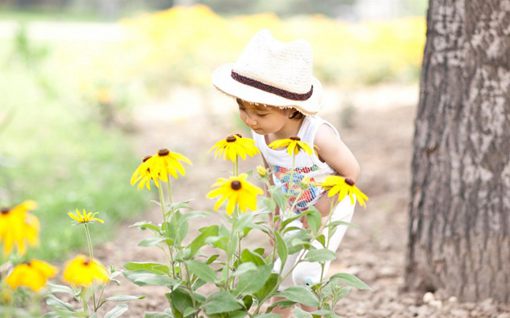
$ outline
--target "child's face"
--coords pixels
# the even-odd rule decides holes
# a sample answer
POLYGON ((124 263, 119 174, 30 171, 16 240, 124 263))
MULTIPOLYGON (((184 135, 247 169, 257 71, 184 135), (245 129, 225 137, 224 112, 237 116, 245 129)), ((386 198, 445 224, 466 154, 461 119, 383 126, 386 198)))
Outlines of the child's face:
POLYGON ((290 111, 269 106, 258 105, 247 102, 238 99, 238 103, 240 112, 240 117, 243 122, 254 131, 259 134, 264 135, 280 131, 289 119, 289 112, 290 111))

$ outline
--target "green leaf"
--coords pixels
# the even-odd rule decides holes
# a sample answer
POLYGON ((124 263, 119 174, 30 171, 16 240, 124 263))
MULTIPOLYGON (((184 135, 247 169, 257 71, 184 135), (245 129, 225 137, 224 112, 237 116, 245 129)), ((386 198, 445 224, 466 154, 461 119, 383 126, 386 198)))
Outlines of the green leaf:
POLYGON ((335 281, 339 281, 349 286, 351 286, 355 288, 363 290, 367 290, 371 289, 367 284, 360 279, 354 275, 346 273, 339 273, 332 275, 329 280, 331 282, 335 281))
POLYGON ((269 188, 269 192, 271 197, 274 201, 281 211, 284 211, 287 203, 287 199, 280 187, 272 186, 270 187, 269 188))
POLYGON ((257 253, 253 252, 248 249, 244 249, 241 253, 241 262, 244 263, 251 262, 258 266, 264 265, 266 263, 265 262, 261 255, 257 253))
POLYGON ((318 307, 319 301, 316 295, 309 289, 303 286, 292 286, 282 291, 279 295, 291 301, 292 301, 309 306, 318 307))
POLYGON ((250 271, 240 275, 238 281, 238 283, 234 291, 236 295, 253 293, 257 291, 264 286, 264 285, 272 271, 272 265, 264 265, 259 267, 254 271, 250 271))
POLYGON ((47 283, 48 288, 49 286, 49 291, 52 293, 64 293, 69 295, 74 296, 75 292, 74 293, 73 289, 68 286, 51 283, 47 283))
POLYGON ((190 260, 185 262, 190 272, 206 282, 214 282, 216 279, 216 274, 214 270, 210 268, 207 264, 198 261, 192 260, 190 260))
POLYGON ((321 235, 317 236, 316 240, 321 243, 321 244, 325 249, 326 245, 325 238, 324 234, 319 234, 321 235))
POLYGON ((170 313, 164 312, 145 312, 144 317, 145 318, 173 318, 173 317, 170 313))
POLYGON ((312 207, 306 212, 306 216, 309 227, 315 235, 316 234, 317 234, 320 228, 321 224, 321 215, 319 211, 314 207, 312 207))
POLYGON ((115 318, 119 317, 128 310, 128 305, 126 304, 122 304, 115 306, 115 307, 105 314, 104 318, 115 318))
POLYGON ((200 234, 188 245, 191 251, 191 255, 194 256, 202 246, 206 245, 206 239, 209 237, 213 236, 217 236, 219 231, 218 225, 210 225, 212 226, 203 227, 199 229, 200 234))
POLYGON ((258 302, 262 302, 269 297, 270 297, 272 292, 276 291, 276 289, 278 282, 279 275, 276 273, 271 273, 269 277, 266 281, 263 287, 254 293, 254 296, 260 301, 258 302))
POLYGON ((313 318, 312 314, 301 309, 300 307, 296 306, 293 311, 295 318, 313 318))
POLYGON ((184 317, 184 312, 189 308, 193 308, 193 303, 192 298, 188 291, 180 287, 175 289, 171 292, 166 294, 167 299, 168 299, 173 312, 175 315, 175 311, 184 317))
POLYGON ((284 240, 281 236, 279 232, 276 231, 275 234, 275 242, 278 256, 281 260, 281 264, 285 264, 286 261, 288 256, 288 249, 286 244, 284 240))
POLYGON ((151 224, 153 223, 146 221, 142 221, 133 224, 130 226, 128 227, 137 227, 142 230, 144 230, 148 229, 153 231, 159 234, 160 228, 158 225, 151 224))
POLYGON ((241 309, 243 307, 232 295, 225 291, 221 291, 216 293, 209 296, 206 302, 203 306, 206 314, 209 315, 224 313, 235 311, 241 309))
POLYGON ((51 294, 47 296, 46 300, 46 304, 52 307, 55 307, 65 309, 69 311, 74 311, 73 306, 70 304, 61 300, 55 296, 51 294))
POLYGON ((215 254, 211 256, 207 259, 206 263, 209 265, 213 263, 219 256, 219 254, 215 254))
POLYGON ((147 247, 154 246, 159 244, 162 242, 166 241, 166 238, 162 237, 150 237, 143 240, 138 243, 138 246, 147 247))
POLYGON ((260 314, 256 316, 253 317, 255 318, 281 318, 281 315, 280 315, 273 313, 266 313, 264 314, 260 314))
POLYGON ((152 262, 129 262, 124 265, 125 270, 126 269, 132 271, 141 271, 148 272, 162 275, 171 273, 169 267, 163 264, 152 262))
POLYGON ((108 301, 121 302, 135 300, 139 300, 144 298, 146 296, 141 296, 123 295, 114 295, 116 296, 107 297, 106 300, 108 301))
POLYGON ((247 272, 256 270, 257 268, 257 267, 254 263, 250 262, 245 262, 247 263, 242 263, 235 269, 234 276, 238 276, 247 272))
POLYGON ((336 258, 336 254, 333 252, 327 249, 317 249, 313 250, 309 250, 306 255, 304 259, 305 261, 312 262, 324 262, 333 260, 336 258))
POLYGON ((253 214, 249 213, 244 213, 239 216, 234 222, 233 227, 233 231, 236 232, 241 232, 246 228, 252 228, 256 226, 253 222, 253 214))
POLYGON ((176 286, 180 284, 179 282, 165 275, 162 275, 151 273, 136 271, 125 271, 124 276, 132 282, 139 286, 147 286, 145 285, 154 286, 165 286, 170 288, 176 286))

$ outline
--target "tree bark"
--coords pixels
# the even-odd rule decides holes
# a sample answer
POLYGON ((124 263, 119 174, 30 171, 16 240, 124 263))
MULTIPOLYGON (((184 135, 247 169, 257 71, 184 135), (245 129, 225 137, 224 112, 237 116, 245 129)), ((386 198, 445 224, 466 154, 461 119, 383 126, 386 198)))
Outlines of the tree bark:
POLYGON ((415 124, 414 147, 412 166, 411 202, 409 208, 409 230, 405 276, 407 288, 412 290, 433 291, 441 289, 463 301, 478 301, 489 297, 502 302, 510 302, 510 0, 429 0, 427 19, 427 38, 421 75, 419 104, 415 124))

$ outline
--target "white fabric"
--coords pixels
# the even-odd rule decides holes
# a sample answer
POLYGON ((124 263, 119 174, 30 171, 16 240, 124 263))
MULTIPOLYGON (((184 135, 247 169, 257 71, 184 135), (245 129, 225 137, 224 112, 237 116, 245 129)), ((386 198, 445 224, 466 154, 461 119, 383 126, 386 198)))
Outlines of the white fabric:
MULTIPOLYGON (((306 256, 300 257, 303 254, 303 250, 301 253, 296 253, 288 256, 282 272, 282 277, 287 276, 280 285, 279 291, 294 285, 305 285, 310 286, 320 282, 321 274, 321 267, 320 263, 314 262, 301 262, 293 269, 291 274, 287 274, 297 262, 299 258, 303 259, 306 256)), ((331 219, 331 221, 338 221, 351 222, 355 206, 351 201, 349 197, 345 197, 334 209, 331 219)), ((328 249, 335 253, 338 249, 341 242, 347 230, 348 226, 343 224, 338 226, 336 230, 329 240, 328 249)), ((281 267, 281 260, 278 258, 273 267, 273 272, 279 272, 281 267)), ((288 226, 303 228, 303 224, 299 220, 295 220, 288 226)), ((323 278, 327 277, 331 261, 325 263, 323 278)), ((315 248, 322 249, 322 244, 315 240, 312 244, 315 248)), ((329 234, 326 228, 323 233, 328 243, 329 234)), ((285 233, 284 237, 291 235, 292 231, 285 233)))
POLYGON ((320 83, 313 75, 313 62, 312 51, 309 44, 304 39, 286 43, 281 42, 273 38, 269 30, 263 30, 256 33, 245 48, 241 55, 235 63, 226 64, 219 67, 213 72, 212 81, 214 86, 225 94, 251 102, 286 108, 291 107, 295 108, 306 114, 314 114, 319 111, 321 104, 322 87, 320 83), (274 93, 265 91, 255 87, 241 83, 232 78, 231 73, 233 71, 243 76, 280 89, 297 94, 306 94, 313 87, 313 94, 307 100, 296 100, 285 98, 274 93))
MULTIPOLYGON (((336 173, 327 163, 321 161, 315 152, 310 155, 301 150, 295 157, 295 167, 293 177, 293 185, 290 192, 294 197, 291 198, 291 205, 297 197, 297 201, 295 212, 300 212, 305 210, 310 206, 316 203, 322 193, 322 189, 317 186, 311 186, 301 194, 300 182, 304 177, 308 177, 311 181, 322 182, 326 176, 336 173)), ((292 156, 289 155, 286 149, 272 149, 268 147, 264 136, 256 133, 252 130, 252 135, 258 148, 272 171, 273 180, 275 185, 283 189, 284 192, 289 192, 288 188, 291 174, 292 164, 292 156)), ((328 122, 317 116, 305 116, 297 136, 306 143, 313 149, 315 136, 320 126, 327 125, 331 127, 340 138, 338 131, 328 122)))

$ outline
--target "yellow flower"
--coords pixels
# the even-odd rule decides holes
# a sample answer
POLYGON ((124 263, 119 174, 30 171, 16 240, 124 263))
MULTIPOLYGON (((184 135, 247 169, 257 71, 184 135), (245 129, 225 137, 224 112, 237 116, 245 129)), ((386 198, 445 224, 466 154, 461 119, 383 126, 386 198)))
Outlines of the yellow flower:
POLYGON ((98 260, 94 259, 90 259, 89 257, 83 255, 79 255, 74 258, 68 261, 65 266, 63 274, 63 281, 75 287, 87 287, 91 285, 96 282, 99 283, 106 283, 110 280, 107 272, 105 268, 98 260))
POLYGON ((259 153, 259 151, 255 144, 254 140, 250 138, 241 137, 240 133, 235 135, 231 135, 219 141, 210 148, 209 152, 214 151, 214 156, 216 157, 223 156, 223 159, 228 160, 235 162, 238 157, 241 157, 244 161, 247 156, 253 157, 255 155, 259 153))
POLYGON ((145 187, 150 190, 150 180, 154 181, 156 187, 159 187, 159 181, 167 182, 169 181, 168 177, 169 175, 176 179, 180 176, 177 174, 185 175, 185 170, 181 162, 191 164, 191 161, 183 155, 175 152, 171 152, 167 149, 160 149, 156 155, 145 157, 141 164, 138 167, 133 174, 130 182, 132 186, 139 181, 138 189, 145 187))
POLYGON ((269 147, 273 149, 285 148, 286 146, 289 156, 294 156, 298 154, 300 150, 302 150, 306 153, 310 155, 312 155, 313 152, 310 146, 306 143, 302 141, 301 141, 299 137, 289 137, 291 138, 276 140, 269 144, 269 147))
POLYGON ((100 212, 88 212, 84 209, 81 213, 79 209, 76 209, 74 215, 72 212, 68 212, 68 216, 79 224, 96 222, 100 223, 104 223, 104 220, 94 217, 100 212))
POLYGON ((149 190, 152 188, 150 188, 151 180, 153 180, 156 186, 159 187, 159 183, 158 178, 154 179, 152 177, 151 173, 150 168, 147 162, 152 156, 146 156, 142 161, 142 162, 137 168, 133 174, 130 181, 130 184, 133 185, 138 182, 138 189, 141 189, 145 187, 149 190))
POLYGON ((237 204, 242 212, 244 212, 248 209, 255 210, 257 205, 257 195, 263 194, 263 190, 247 181, 246 179, 248 175, 244 173, 238 176, 230 177, 229 179, 219 178, 213 186, 217 188, 208 193, 206 197, 211 198, 220 197, 214 206, 214 210, 218 210, 221 205, 226 201, 228 201, 226 208, 226 211, 228 215, 232 214, 237 204))
POLYGON ((46 284, 48 279, 53 278, 57 272, 57 268, 44 261, 35 259, 23 264, 16 265, 6 278, 6 282, 11 288, 15 289, 19 287, 26 287, 36 292, 40 291, 46 284))
POLYGON ((338 194, 338 202, 342 201, 346 196, 349 196, 353 205, 354 203, 354 199, 357 199, 360 205, 365 207, 367 205, 365 203, 369 198, 358 188, 354 185, 354 181, 350 179, 339 176, 329 176, 321 183, 321 187, 328 192, 328 198, 338 194))
POLYGON ((3 244, 3 252, 4 256, 8 256, 13 250, 16 247, 18 254, 23 255, 25 254, 27 245, 34 246, 39 243, 39 233, 40 225, 37 217, 28 212, 36 208, 36 203, 33 201, 24 201, 24 202, 12 208, 5 208, 0 211, 0 240, 3 244))

